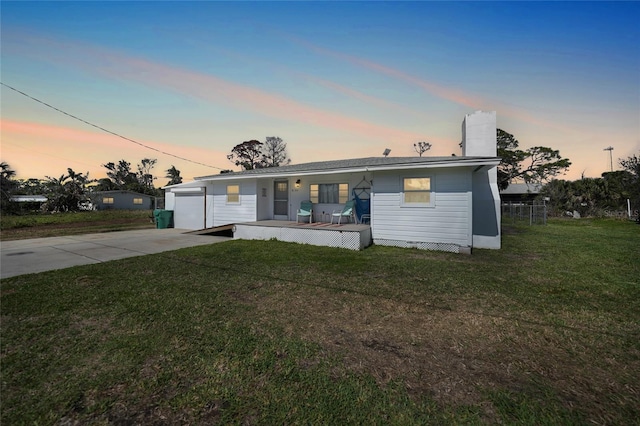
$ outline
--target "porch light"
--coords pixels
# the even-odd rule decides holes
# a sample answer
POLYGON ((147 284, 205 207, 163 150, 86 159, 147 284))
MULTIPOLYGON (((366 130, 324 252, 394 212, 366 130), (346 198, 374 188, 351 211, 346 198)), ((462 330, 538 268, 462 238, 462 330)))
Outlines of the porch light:
POLYGON ((297 179, 295 183, 295 187, 296 189, 300 188, 301 184, 301 180, 299 179, 297 179))

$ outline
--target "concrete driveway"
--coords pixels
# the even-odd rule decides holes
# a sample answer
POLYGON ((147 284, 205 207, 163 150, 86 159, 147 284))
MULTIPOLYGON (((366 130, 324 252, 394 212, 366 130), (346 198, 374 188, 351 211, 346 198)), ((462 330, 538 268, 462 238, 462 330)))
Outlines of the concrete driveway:
POLYGON ((130 257, 158 253, 182 248, 215 243, 229 240, 231 238, 206 235, 185 234, 186 230, 171 229, 151 229, 80 235, 0 242, 0 279, 30 273, 36 273, 75 266, 105 262, 130 257))

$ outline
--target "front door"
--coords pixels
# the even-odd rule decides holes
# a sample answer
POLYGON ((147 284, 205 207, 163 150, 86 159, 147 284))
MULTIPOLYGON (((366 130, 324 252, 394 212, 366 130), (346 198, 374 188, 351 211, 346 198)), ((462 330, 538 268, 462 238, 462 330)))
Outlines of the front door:
POLYGON ((279 220, 289 220, 289 214, 288 216, 289 206, 289 200, 288 181, 274 181, 274 219, 279 220))

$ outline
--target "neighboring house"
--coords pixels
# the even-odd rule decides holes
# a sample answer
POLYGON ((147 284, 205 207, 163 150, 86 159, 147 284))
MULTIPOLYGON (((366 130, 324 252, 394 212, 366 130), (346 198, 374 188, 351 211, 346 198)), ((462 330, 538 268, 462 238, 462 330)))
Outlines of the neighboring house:
POLYGON ((530 203, 537 197, 542 187, 542 185, 538 183, 515 183, 510 185, 504 190, 500 191, 501 199, 503 203, 530 203))
POLYGON ((311 200, 314 204, 314 221, 329 222, 331 212, 341 209, 345 202, 353 198, 355 190, 360 191, 360 197, 370 197, 370 232, 373 244, 423 248, 468 253, 472 247, 497 249, 501 246, 500 223, 500 201, 497 184, 497 166, 501 160, 496 155, 496 113, 479 111, 465 117, 462 127, 462 156, 440 157, 376 157, 318 162, 252 170, 201 177, 192 182, 165 187, 166 209, 174 211, 174 227, 193 230, 235 224, 273 220, 296 221, 296 213, 302 201, 311 200))
POLYGON ((112 191, 99 191, 91 195, 92 202, 96 210, 121 209, 122 210, 148 210, 154 208, 154 199, 155 197, 148 195, 126 190, 114 190, 112 191))

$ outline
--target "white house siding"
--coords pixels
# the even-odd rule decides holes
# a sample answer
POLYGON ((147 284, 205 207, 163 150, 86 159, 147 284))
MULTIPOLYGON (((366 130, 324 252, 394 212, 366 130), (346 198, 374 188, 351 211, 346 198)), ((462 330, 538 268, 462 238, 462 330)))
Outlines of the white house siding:
POLYGON ((165 193, 165 209, 167 210, 171 210, 173 211, 175 207, 175 195, 173 192, 167 191, 165 193))
POLYGON ((205 203, 206 203, 205 209, 206 215, 206 228, 214 227, 214 204, 213 185, 206 185, 206 199, 205 203))
POLYGON ((376 173, 374 177, 374 194, 372 200, 372 235, 375 244, 430 248, 452 251, 458 251, 458 247, 471 247, 471 171, 465 168, 461 169, 422 170, 413 172, 409 171, 386 173, 376 173), (402 181, 403 177, 432 177, 432 195, 434 199, 434 207, 402 207, 402 181))
POLYGON ((250 179, 248 180, 228 181, 212 184, 213 210, 213 226, 219 226, 236 223, 257 221, 257 208, 256 179, 250 179), (227 204, 227 185, 236 185, 240 185, 240 203, 227 204))

